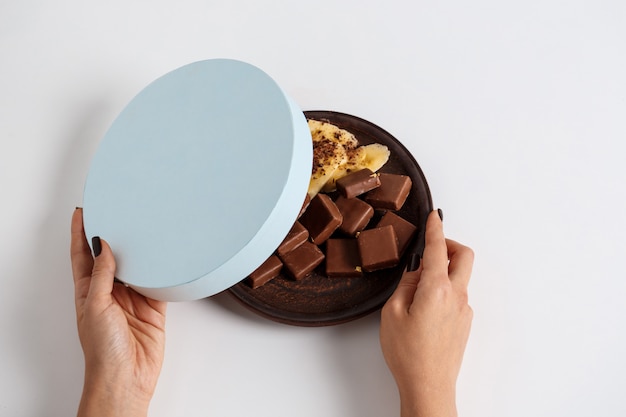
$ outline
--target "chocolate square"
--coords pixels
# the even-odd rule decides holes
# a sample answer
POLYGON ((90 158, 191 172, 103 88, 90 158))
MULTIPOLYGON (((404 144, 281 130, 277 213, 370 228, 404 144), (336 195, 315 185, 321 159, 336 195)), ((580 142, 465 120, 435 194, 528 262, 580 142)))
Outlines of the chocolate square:
POLYGON ((288 273, 296 280, 300 280, 313 271, 317 266, 321 264, 324 259, 324 255, 316 245, 307 241, 281 258, 288 273))
POLYGON ((357 198, 346 198, 340 195, 335 202, 336 205, 343 218, 342 224, 339 226, 339 230, 350 236, 355 236, 356 233, 364 229, 374 215, 374 209, 367 203, 357 198))
POLYGON ((326 243, 326 275, 329 277, 358 277, 362 276, 362 271, 360 265, 360 258, 358 246, 356 239, 329 239, 326 243))
POLYGON ((381 227, 390 225, 394 228, 398 241, 398 251, 400 256, 402 256, 416 232, 417 227, 408 221, 391 211, 387 211, 382 217, 376 227, 381 227))
POLYGON ((301 224, 308 230, 312 242, 319 245, 326 241, 339 226, 342 222, 342 216, 335 204, 328 195, 319 193, 311 201, 308 208, 303 214, 300 219, 301 224))
POLYGON ((351 173, 337 180, 336 185, 337 189, 341 195, 347 198, 351 198, 355 197, 380 186, 381 182, 378 175, 374 173, 369 169, 366 168, 361 170, 351 173))
POLYGON ((265 262, 249 275, 248 280, 248 284, 254 289, 255 289, 263 285, 280 274, 283 264, 279 258, 275 255, 271 255, 265 262))
POLYGON ((307 240, 309 236, 309 232, 307 230, 300 222, 296 221, 281 244, 278 246, 277 251, 278 255, 283 256, 289 252, 293 250, 299 246, 307 240))
POLYGON ((412 184, 410 177, 403 175, 384 173, 380 173, 379 177, 381 182, 381 185, 364 195, 364 200, 375 208, 380 209, 398 210, 401 208, 409 194, 412 184))
POLYGON ((398 244, 396 235, 393 226, 389 225, 378 228, 364 230, 357 237, 358 246, 363 270, 370 272, 377 270, 394 266, 399 262, 398 244))

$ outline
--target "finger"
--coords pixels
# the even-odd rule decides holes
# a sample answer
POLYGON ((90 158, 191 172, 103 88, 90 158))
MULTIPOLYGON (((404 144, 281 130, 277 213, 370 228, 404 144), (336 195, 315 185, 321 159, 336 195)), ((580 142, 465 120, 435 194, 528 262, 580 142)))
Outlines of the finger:
POLYGON ((93 242, 95 256, 93 270, 91 274, 91 281, 89 289, 88 297, 111 294, 113 288, 116 265, 112 250, 106 241, 98 237, 94 237, 93 242), (98 255, 98 246, 102 247, 98 255))
POLYGON ((395 290, 388 301, 389 304, 398 306, 399 308, 408 310, 413 302, 414 296, 420 279, 421 271, 421 266, 417 270, 409 272, 405 270, 395 290))
POLYGON ((450 262, 448 268, 449 277, 453 285, 466 292, 471 275, 474 258, 474 254, 472 249, 457 242, 450 239, 446 240, 448 250, 448 254, 450 262))
POLYGON ((86 239, 83 224, 83 213, 82 209, 78 208, 73 213, 71 224, 71 236, 70 253, 75 291, 75 295, 77 299, 86 297, 88 291, 91 274, 93 267, 93 259, 91 253, 90 248, 86 239))
POLYGON ((427 220, 425 234, 425 245, 422 262, 423 271, 426 277, 436 277, 447 276, 448 268, 448 256, 446 243, 443 231, 443 225, 440 217, 437 211, 432 211, 429 215, 427 220))

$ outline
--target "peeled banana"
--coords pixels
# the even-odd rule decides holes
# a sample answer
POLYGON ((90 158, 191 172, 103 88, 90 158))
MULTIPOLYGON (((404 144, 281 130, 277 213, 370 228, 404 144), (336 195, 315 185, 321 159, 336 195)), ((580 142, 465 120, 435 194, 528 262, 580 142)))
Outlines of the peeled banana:
POLYGON ((390 153, 389 149, 384 145, 376 143, 371 144, 362 146, 364 149, 365 157, 360 165, 360 169, 369 168, 373 172, 375 172, 381 168, 389 159, 390 153))
POLYGON ((308 121, 313 143, 314 157, 312 173, 308 191, 309 196, 313 198, 319 191, 330 192, 336 190, 336 181, 349 173, 367 168, 374 172, 381 168, 389 159, 390 152, 386 146, 377 143, 359 146, 358 141, 353 134, 330 123, 313 120, 308 121))

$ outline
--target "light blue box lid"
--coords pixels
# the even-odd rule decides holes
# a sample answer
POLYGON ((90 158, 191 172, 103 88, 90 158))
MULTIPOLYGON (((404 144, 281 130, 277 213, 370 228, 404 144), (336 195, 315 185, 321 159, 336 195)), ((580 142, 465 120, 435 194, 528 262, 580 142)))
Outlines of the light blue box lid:
POLYGON ((143 294, 159 300, 178 301, 204 298, 226 289, 240 281, 267 259, 282 241, 297 218, 307 192, 312 162, 312 142, 306 120, 301 110, 266 73, 247 63, 223 58, 192 63, 170 72, 150 84, 127 105, 104 136, 94 157, 86 181, 83 200, 85 229, 89 242, 92 236, 99 236, 111 244, 117 263, 116 277, 143 294))

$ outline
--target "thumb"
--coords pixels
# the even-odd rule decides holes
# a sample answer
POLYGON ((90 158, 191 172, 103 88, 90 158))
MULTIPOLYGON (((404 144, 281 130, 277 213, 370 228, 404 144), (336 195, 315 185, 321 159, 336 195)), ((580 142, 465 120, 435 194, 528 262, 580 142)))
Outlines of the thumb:
POLYGON ((409 309, 413 302, 413 301, 421 275, 422 270, 421 265, 418 269, 413 271, 409 271, 405 270, 394 292, 391 296, 389 300, 392 303, 396 303, 404 309, 409 309))
POLYGON ((92 238, 92 245, 94 253, 94 264, 92 272, 92 276, 88 296, 90 297, 111 294, 113 287, 116 265, 113 253, 107 242, 97 236, 92 238))

